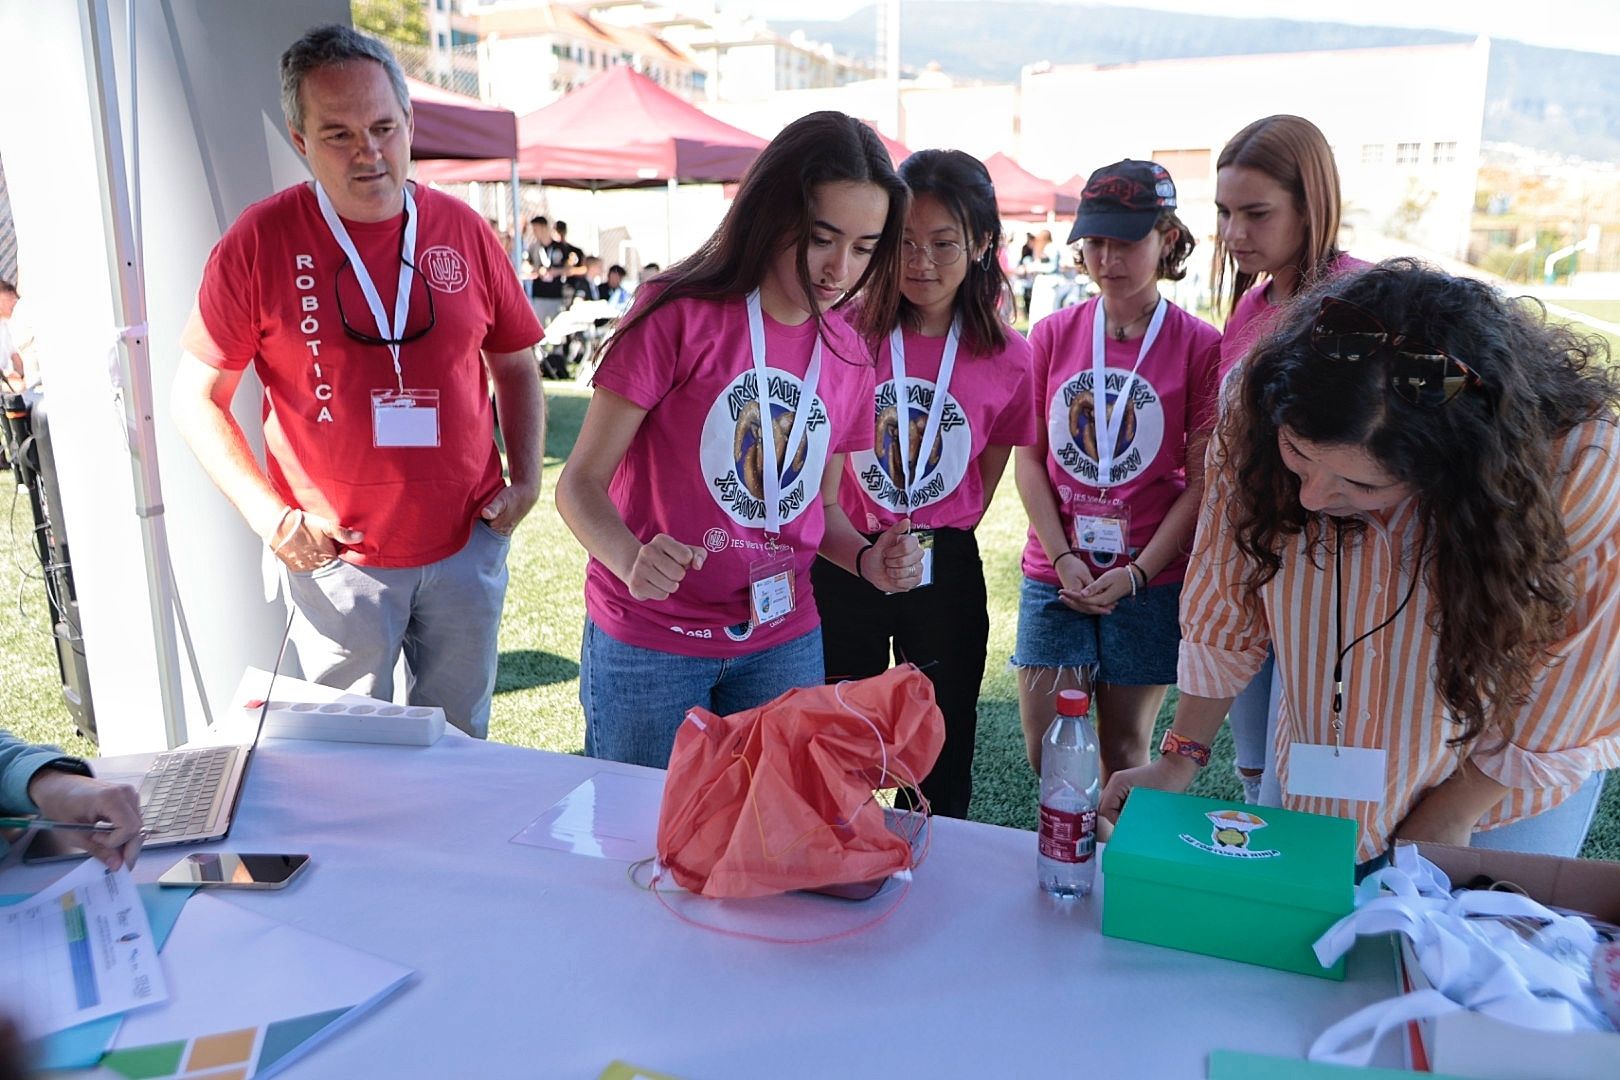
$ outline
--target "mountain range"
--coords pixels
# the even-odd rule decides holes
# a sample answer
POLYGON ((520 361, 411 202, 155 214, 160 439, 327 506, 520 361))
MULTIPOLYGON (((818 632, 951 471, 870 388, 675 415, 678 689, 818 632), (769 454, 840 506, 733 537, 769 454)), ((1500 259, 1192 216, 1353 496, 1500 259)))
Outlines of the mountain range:
MULTIPOLYGON (((1016 83, 1022 66, 1046 60, 1056 64, 1117 63, 1192 57, 1463 42, 1471 35, 1435 30, 1360 26, 1331 22, 1197 15, 1142 9, 1019 0, 997 3, 965 3, 948 0, 907 0, 901 7, 901 66, 917 70, 934 61, 953 79, 1016 83)), ((1620 56, 1538 47, 1500 38, 1492 39, 1484 123, 1484 140, 1515 144, 1594 161, 1620 162, 1620 56)), ((837 22, 772 20, 772 28, 785 33, 797 29, 847 55, 872 56, 875 47, 876 9, 869 6, 837 22)), ((1526 18, 1537 17, 1527 6, 1526 18)))

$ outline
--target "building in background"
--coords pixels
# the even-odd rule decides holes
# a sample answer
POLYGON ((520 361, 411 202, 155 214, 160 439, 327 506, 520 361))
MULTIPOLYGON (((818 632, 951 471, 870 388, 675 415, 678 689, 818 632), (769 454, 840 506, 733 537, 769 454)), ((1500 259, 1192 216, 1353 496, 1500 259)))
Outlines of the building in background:
POLYGON ((1249 122, 1270 114, 1293 112, 1320 126, 1333 148, 1342 178, 1347 242, 1353 248, 1357 229, 1373 232, 1449 257, 1462 258, 1469 250, 1484 113, 1489 42, 1483 38, 1460 44, 1198 58, 1111 65, 1041 66, 1025 69, 1021 82, 1019 160, 1033 172, 1059 179, 1126 157, 1157 159, 1173 173, 1183 202, 1184 218, 1200 237, 1213 236, 1214 163, 1226 141, 1249 122), (1084 108, 1076 103, 1115 103, 1113 107, 1084 108))
POLYGON ((428 69, 432 80, 508 108, 521 115, 540 109, 601 72, 627 65, 678 96, 693 99, 704 97, 707 73, 688 53, 648 27, 594 18, 584 8, 536 0, 426 0, 429 16, 428 69), (475 86, 467 87, 467 71, 474 72, 475 86))

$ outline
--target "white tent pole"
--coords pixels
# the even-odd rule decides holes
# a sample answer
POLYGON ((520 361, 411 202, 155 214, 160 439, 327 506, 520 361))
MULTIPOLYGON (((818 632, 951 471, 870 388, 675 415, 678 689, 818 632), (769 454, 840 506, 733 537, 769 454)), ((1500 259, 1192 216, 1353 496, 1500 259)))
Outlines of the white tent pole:
POLYGON ((109 236, 107 251, 116 288, 112 300, 119 336, 123 412, 129 443, 136 513, 140 520, 160 696, 168 745, 173 747, 187 740, 179 658, 172 615, 174 600, 157 453, 144 280, 136 254, 107 0, 81 0, 81 23, 96 156, 105 182, 101 185, 103 220, 109 236))
POLYGON ((672 176, 667 180, 666 221, 666 252, 663 266, 666 268, 675 262, 673 240, 673 223, 675 211, 675 198, 679 180, 672 176))
POLYGON ((518 160, 513 158, 511 164, 511 192, 513 245, 512 252, 514 267, 520 271, 524 255, 523 230, 526 224, 522 216, 519 168, 518 160))

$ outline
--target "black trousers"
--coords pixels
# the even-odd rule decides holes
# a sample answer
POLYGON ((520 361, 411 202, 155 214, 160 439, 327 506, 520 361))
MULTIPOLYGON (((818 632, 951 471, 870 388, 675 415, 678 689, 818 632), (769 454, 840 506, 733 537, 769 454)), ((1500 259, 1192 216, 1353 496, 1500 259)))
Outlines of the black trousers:
POLYGON ((975 536, 970 530, 935 530, 932 585, 890 596, 820 557, 812 566, 812 584, 822 626, 827 681, 878 675, 894 663, 914 662, 932 682, 945 723, 946 738, 939 759, 920 787, 935 813, 965 819, 973 790, 971 772, 977 724, 977 703, 985 668, 989 625, 984 575, 975 536))

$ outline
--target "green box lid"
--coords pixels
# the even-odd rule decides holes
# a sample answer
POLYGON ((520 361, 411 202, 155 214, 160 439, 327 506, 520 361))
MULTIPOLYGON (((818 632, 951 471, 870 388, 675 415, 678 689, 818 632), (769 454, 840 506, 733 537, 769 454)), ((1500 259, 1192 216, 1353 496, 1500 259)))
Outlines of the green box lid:
POLYGON ((1139 788, 1132 790, 1102 857, 1106 876, 1128 876, 1167 885, 1200 889, 1340 915, 1352 908, 1357 828, 1352 820, 1139 788))

